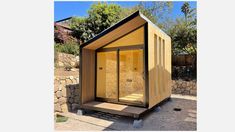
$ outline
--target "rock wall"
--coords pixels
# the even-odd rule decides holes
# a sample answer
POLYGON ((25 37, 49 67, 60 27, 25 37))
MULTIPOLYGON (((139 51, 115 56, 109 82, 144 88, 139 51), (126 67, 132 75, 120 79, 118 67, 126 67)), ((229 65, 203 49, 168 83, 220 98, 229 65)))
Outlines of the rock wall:
POLYGON ((54 111, 57 112, 62 112, 75 111, 78 109, 79 105, 80 96, 78 84, 79 83, 79 79, 78 76, 55 76, 54 79, 54 111))
POLYGON ((79 64, 79 57, 71 54, 61 53, 57 53, 56 58, 56 66, 59 67, 64 67, 69 66, 73 67, 78 68, 79 64))
POLYGON ((191 95, 196 96, 197 94, 197 89, 196 80, 189 81, 177 80, 172 80, 172 93, 175 94, 191 95))

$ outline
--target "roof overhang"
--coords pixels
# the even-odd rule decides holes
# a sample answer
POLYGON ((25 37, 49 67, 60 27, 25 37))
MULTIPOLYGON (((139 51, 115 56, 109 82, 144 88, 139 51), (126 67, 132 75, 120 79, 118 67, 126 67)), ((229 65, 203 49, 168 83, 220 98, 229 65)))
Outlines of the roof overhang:
POLYGON ((99 48, 121 37, 137 28, 142 26, 146 23, 150 23, 151 24, 165 34, 164 32, 149 20, 142 14, 138 11, 123 19, 114 25, 103 31, 97 35, 93 38, 81 45, 81 48, 91 49, 94 50, 99 48))

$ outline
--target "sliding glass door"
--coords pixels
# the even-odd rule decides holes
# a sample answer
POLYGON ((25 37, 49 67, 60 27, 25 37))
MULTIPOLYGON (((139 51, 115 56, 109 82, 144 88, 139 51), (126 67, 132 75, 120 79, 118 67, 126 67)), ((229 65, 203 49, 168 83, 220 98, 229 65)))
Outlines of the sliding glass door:
POLYGON ((97 72, 96 95, 96 97, 101 98, 105 98, 109 99, 116 100, 118 96, 117 95, 117 52, 115 51, 111 51, 107 52, 98 52, 97 55, 97 69, 96 67, 97 72))
POLYGON ((143 50, 142 48, 134 49, 118 49, 118 48, 111 51, 105 51, 97 52, 96 74, 96 97, 99 99, 112 102, 130 104, 140 104, 140 105, 144 104, 145 87, 144 80, 144 69, 143 67, 144 63, 143 54, 143 50))
POLYGON ((141 49, 137 50, 130 50, 120 51, 119 54, 119 101, 126 102, 141 103, 139 104, 143 103, 144 95, 144 83, 143 76, 144 78, 143 65, 143 50, 141 49))

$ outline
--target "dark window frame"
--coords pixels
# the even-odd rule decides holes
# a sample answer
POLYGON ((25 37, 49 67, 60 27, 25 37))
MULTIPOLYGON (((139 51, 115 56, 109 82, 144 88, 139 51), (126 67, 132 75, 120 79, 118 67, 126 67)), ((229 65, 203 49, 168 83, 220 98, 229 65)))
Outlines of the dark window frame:
POLYGON ((121 104, 129 105, 132 106, 143 107, 147 108, 149 103, 149 89, 148 85, 149 81, 148 76, 148 23, 144 23, 146 24, 140 26, 124 35, 116 39, 101 47, 95 50, 95 88, 94 92, 96 102, 97 101, 102 101, 114 103, 121 104), (144 81, 145 86, 144 99, 143 104, 136 103, 125 101, 119 101, 119 51, 126 50, 133 50, 136 49, 143 49, 143 56, 144 78, 145 78, 144 81), (100 98, 96 96, 97 88, 97 52, 107 52, 110 51, 117 51, 117 86, 117 99, 100 98), (129 34, 142 27, 144 26, 144 44, 128 46, 123 46, 107 48, 102 48, 121 38, 129 34))

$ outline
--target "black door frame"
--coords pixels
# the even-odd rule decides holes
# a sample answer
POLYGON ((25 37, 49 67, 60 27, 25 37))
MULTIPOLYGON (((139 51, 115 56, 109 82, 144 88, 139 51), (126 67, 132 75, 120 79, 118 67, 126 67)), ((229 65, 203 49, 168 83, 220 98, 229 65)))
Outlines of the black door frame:
MULTIPOLYGON (((118 38, 118 39, 130 33, 144 26, 144 44, 140 47, 143 48, 143 56, 144 74, 145 91, 144 98, 144 104, 136 104, 123 102, 119 102, 115 100, 113 101, 111 100, 112 103, 123 104, 132 106, 143 107, 147 108, 149 105, 149 83, 148 62, 148 23, 146 23, 142 25, 122 36, 118 38)), ((137 48, 141 45, 125 46, 124 46, 112 48, 102 48, 105 46, 111 43, 111 42, 107 44, 101 47, 96 50, 95 51, 95 91, 94 89, 95 100, 100 101, 110 102, 110 98, 109 100, 104 98, 99 98, 96 96, 97 84, 96 86, 97 80, 97 52, 102 51, 109 51, 118 50, 118 53, 120 49, 124 50, 128 50, 137 48)), ((119 57, 119 54, 116 55, 119 57)), ((117 39, 115 39, 113 42, 117 39)), ((117 68, 118 70, 120 69, 118 68, 117 68)), ((119 81, 118 84, 119 86, 119 81)), ((117 90, 119 91, 118 88, 117 90)), ((119 76, 118 74, 117 76, 119 76)))
MULTIPOLYGON (((95 81, 96 79, 95 88, 95 100, 100 101, 104 101, 113 103, 122 104, 130 105, 135 106, 145 107, 146 101, 145 103, 146 99, 145 98, 146 98, 145 94, 146 92, 146 88, 144 88, 144 101, 143 103, 136 103, 129 101, 122 101, 124 100, 120 101, 119 98, 119 89, 120 91, 119 82, 120 78, 119 73, 120 66, 119 65, 120 60, 119 58, 120 54, 119 53, 120 51, 133 50, 141 49, 143 52, 143 69, 145 74, 145 70, 144 65, 145 65, 144 56, 144 46, 143 44, 141 45, 125 46, 112 48, 102 49, 97 50, 95 54, 96 58, 95 56, 96 63, 95 61, 95 81), (109 52, 111 51, 116 51, 117 55, 117 98, 115 99, 103 98, 97 97, 96 93, 97 89, 97 53, 100 52, 109 52)), ((144 84, 146 83, 146 81, 144 78, 144 84)), ((145 85, 143 85, 145 86, 147 85, 145 85)))

